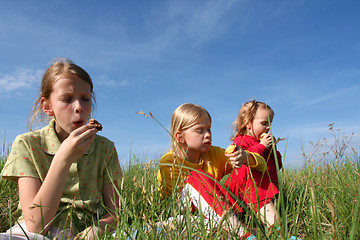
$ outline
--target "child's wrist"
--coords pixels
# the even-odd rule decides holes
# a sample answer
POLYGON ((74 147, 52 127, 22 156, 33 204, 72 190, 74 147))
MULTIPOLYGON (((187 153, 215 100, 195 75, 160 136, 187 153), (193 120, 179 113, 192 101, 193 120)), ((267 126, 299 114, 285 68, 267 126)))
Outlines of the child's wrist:
POLYGON ((267 145, 261 142, 259 144, 263 145, 266 149, 267 147, 267 145))
POLYGON ((99 224, 95 226, 97 228, 98 232, 104 233, 106 230, 107 225, 106 224, 103 226, 100 224, 99 224))
POLYGON ((265 148, 269 149, 271 146, 271 144, 268 144, 260 142, 260 144, 264 146, 265 148))

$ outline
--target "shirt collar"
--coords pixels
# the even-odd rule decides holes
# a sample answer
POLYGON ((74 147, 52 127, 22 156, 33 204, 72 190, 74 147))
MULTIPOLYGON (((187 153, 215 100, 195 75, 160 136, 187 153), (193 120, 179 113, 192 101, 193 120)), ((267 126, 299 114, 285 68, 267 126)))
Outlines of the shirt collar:
MULTIPOLYGON (((48 125, 44 127, 40 130, 41 147, 44 152, 51 155, 55 155, 61 144, 61 142, 58 137, 55 130, 55 119, 52 119, 48 125)), ((87 151, 85 154, 90 154, 93 152, 94 148, 94 142, 92 142, 87 151)))

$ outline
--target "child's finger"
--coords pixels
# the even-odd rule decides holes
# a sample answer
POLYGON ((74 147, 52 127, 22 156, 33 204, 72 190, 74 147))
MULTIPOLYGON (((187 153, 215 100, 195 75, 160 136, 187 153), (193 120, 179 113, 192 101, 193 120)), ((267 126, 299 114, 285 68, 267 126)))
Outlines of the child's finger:
POLYGON ((94 130, 92 131, 96 133, 98 131, 95 126, 88 125, 84 125, 80 127, 74 130, 73 130, 71 134, 78 135, 79 135, 90 130, 94 130))
POLYGON ((243 164, 242 163, 238 163, 236 166, 235 164, 236 168, 240 168, 243 164))
POLYGON ((92 126, 83 126, 73 131, 71 134, 73 134, 74 137, 79 139, 79 141, 83 141, 88 140, 95 136, 98 131, 97 129, 92 126))

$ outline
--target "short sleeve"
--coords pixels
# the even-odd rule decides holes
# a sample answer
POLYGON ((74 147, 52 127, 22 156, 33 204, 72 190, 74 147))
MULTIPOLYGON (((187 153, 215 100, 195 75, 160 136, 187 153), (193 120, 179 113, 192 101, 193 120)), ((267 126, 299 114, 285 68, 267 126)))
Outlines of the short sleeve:
POLYGON ((8 180, 16 182, 19 177, 31 177, 40 178, 34 164, 33 148, 23 140, 21 136, 18 136, 13 143, 11 151, 7 160, 4 166, 2 173, 1 172, 2 177, 8 180))

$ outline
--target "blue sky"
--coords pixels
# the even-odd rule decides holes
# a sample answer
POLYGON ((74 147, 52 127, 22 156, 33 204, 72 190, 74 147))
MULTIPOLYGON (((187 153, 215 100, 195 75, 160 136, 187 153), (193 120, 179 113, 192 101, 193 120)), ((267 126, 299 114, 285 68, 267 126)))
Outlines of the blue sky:
POLYGON ((277 146, 285 157, 285 166, 299 166, 304 162, 300 152, 303 147, 308 154, 313 150, 310 142, 316 142, 325 137, 331 145, 332 138, 328 131, 328 124, 335 123, 335 128, 341 129, 341 135, 353 134, 351 144, 357 150, 360 142, 359 132, 360 120, 357 96, 360 91, 360 3, 356 1, 325 0, 311 1, 224 0, 204 1, 51 1, 22 1, 0 0, 0 120, 0 144, 10 145, 16 135, 26 132, 26 121, 31 105, 37 95, 42 74, 54 57, 67 57, 85 69, 93 78, 97 102, 97 110, 95 116, 104 126, 102 134, 115 142, 121 162, 125 164, 130 156, 148 160, 161 155, 169 149, 169 137, 164 129, 153 120, 137 114, 136 111, 150 112, 167 128, 172 111, 182 103, 189 102, 203 105, 213 117, 213 144, 227 148, 232 131, 232 124, 242 103, 254 99, 268 103, 275 111, 273 126, 274 135, 287 138, 277 146))

